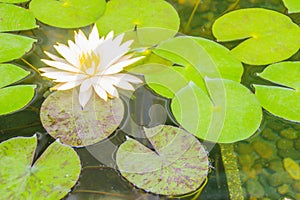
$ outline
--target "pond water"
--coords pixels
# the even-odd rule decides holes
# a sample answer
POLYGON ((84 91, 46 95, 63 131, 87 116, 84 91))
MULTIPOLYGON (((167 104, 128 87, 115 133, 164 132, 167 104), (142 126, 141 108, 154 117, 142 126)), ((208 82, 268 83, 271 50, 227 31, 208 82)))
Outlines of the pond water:
MULTIPOLYGON (((122 177, 114 168, 116 163, 113 158, 115 149, 109 147, 112 142, 117 147, 125 138, 124 130, 132 130, 134 127, 124 120, 115 134, 109 137, 109 141, 101 142, 88 148, 81 148, 75 149, 80 156, 83 169, 79 181, 73 189, 64 199, 70 200, 93 199, 188 199, 262 199, 266 200, 281 199, 300 199, 300 180, 295 180, 291 178, 283 164, 284 159, 289 158, 300 163, 300 125, 275 117, 264 110, 263 121, 260 128, 255 135, 246 140, 232 144, 215 144, 209 154, 211 165, 207 183, 201 192, 179 197, 166 197, 153 194, 136 188, 122 177), (100 158, 106 162, 102 164, 94 155, 104 150, 108 156, 100 158)), ((189 18, 194 8, 195 0, 169 0, 179 13, 181 20, 181 33, 189 35, 199 36, 210 39, 214 39, 211 32, 211 27, 214 20, 226 12, 241 8, 256 7, 272 9, 283 13, 287 12, 280 0, 202 0, 193 18, 189 23, 189 18)), ((23 83, 35 83, 39 86, 34 101, 25 109, 10 115, 0 116, 0 142, 18 136, 31 136, 36 133, 39 140, 37 151, 35 157, 40 155, 54 139, 48 135, 41 124, 39 116, 39 110, 52 83, 42 78, 32 69, 32 75, 24 80, 23 83)), ((139 125, 152 126, 164 122, 177 126, 169 111, 169 101, 157 96, 148 87, 140 87, 134 94, 134 101, 122 98, 127 104, 134 121, 139 125), (153 109, 153 116, 149 116, 149 109, 153 109)), ((39 23, 40 28, 35 30, 21 33, 40 39, 32 51, 21 59, 13 62, 22 66, 26 66, 28 62, 37 67, 43 66, 39 58, 44 58, 43 50, 54 52, 53 45, 57 42, 65 43, 69 39, 73 39, 73 30, 67 30, 50 27, 39 23)), ((242 83, 253 91, 251 84, 258 83, 263 84, 267 82, 258 78, 255 74, 263 70, 266 66, 252 66, 244 65, 245 70, 243 76, 242 83)), ((300 24, 300 14, 289 15, 295 23, 300 24)), ((289 60, 296 60, 300 58, 299 52, 289 60)), ((224 44, 230 49, 235 43, 224 44)), ((83 30, 88 31, 89 27, 83 30)))

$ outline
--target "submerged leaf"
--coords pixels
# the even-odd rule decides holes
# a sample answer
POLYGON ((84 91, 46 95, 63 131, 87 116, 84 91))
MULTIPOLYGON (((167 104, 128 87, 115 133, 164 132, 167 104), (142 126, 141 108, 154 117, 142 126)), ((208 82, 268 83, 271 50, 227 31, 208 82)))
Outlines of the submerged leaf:
POLYGON ((282 0, 285 6, 288 10, 289 13, 296 13, 300 12, 300 4, 299 0, 282 0))
POLYGON ((42 105, 40 115, 43 126, 52 137, 59 138, 61 142, 73 146, 85 146, 93 144, 107 138, 118 126, 123 119, 124 109, 123 103, 119 98, 109 99, 106 101, 94 94, 84 108, 81 107, 78 101, 78 94, 77 89, 72 89, 74 90, 60 91, 55 92, 49 96, 47 98, 42 105))
POLYGON ((69 192, 71 187, 75 184, 79 177, 81 167, 79 158, 76 152, 70 147, 63 145, 56 141, 50 145, 42 155, 34 162, 33 160, 37 143, 36 135, 30 138, 19 137, 8 140, 0 144, 0 199, 39 199, 43 200, 50 199, 61 199, 69 192))
POLYGON ((16 31, 32 29, 37 27, 35 19, 33 15, 30 11, 20 7, 13 5, 2 3, 0 3, 0 32, 12 31, 16 31))
POLYGON ((34 85, 19 85, 3 88, 4 87, 16 82, 24 78, 31 73, 23 69, 14 65, 10 64, 0 64, 0 115, 7 114, 18 110, 22 108, 31 101, 34 96, 34 89, 37 87, 34 85))
POLYGON ((138 0, 140 1, 132 0, 112 0, 107 3, 107 7, 104 14, 96 23, 98 27, 99 31, 101 35, 105 35, 113 30, 118 34, 126 32, 125 36, 126 40, 133 39, 137 42, 139 46, 146 46, 155 44, 166 39, 174 36, 178 31, 180 22, 179 17, 175 9, 168 3, 163 0, 138 0))
POLYGON ((300 108, 299 104, 300 100, 300 62, 281 62, 269 66, 261 73, 261 77, 278 84, 282 85, 282 87, 278 86, 255 85, 255 94, 257 98, 260 102, 263 108, 275 115, 291 121, 300 122, 300 108))
POLYGON ((230 143, 245 139, 251 136, 259 127, 262 117, 262 111, 259 103, 253 94, 246 88, 242 85, 234 81, 223 79, 210 79, 206 78, 206 84, 209 96, 194 84, 188 86, 177 93, 172 101, 171 108, 176 120, 187 130, 199 138, 214 142, 225 143, 230 143))
POLYGON ((240 44, 231 50, 234 56, 245 63, 255 65, 264 65, 280 61, 288 58, 298 51, 300 44, 300 29, 297 24, 293 23, 291 19, 287 16, 275 11, 259 8, 250 8, 238 10, 228 13, 217 19, 213 25, 213 33, 217 40, 222 42, 246 39, 240 44))
POLYGON ((0 62, 5 62, 13 60, 21 57, 22 56, 31 49, 33 44, 36 40, 31 38, 18 35, 11 34, 5 33, 0 33, 0 46, 4 48, 0 48, 0 62))
POLYGON ((30 10, 31 10, 37 19, 46 24, 57 27, 64 28, 76 28, 86 26, 93 23, 101 16, 105 9, 105 4, 106 4, 105 0, 64 0, 60 1, 56 0, 32 0, 29 5, 30 10))
POLYGON ((120 146, 117 152, 116 159, 119 170, 124 177, 138 187, 151 192, 164 195, 179 195, 191 192, 199 188, 207 176, 209 165, 207 153, 199 141, 194 136, 183 130, 172 126, 161 125, 149 129, 145 128, 145 134, 152 145, 154 150, 148 148, 137 141, 132 139, 129 139, 120 146))

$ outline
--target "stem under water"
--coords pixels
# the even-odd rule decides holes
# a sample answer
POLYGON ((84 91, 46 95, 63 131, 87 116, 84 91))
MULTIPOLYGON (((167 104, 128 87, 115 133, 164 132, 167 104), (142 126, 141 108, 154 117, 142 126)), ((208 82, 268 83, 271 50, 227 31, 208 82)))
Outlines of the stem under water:
POLYGON ((183 30, 184 33, 187 33, 190 29, 190 25, 193 19, 198 7, 199 7, 199 6, 201 2, 201 0, 197 0, 195 4, 192 12, 188 20, 188 21, 183 30))
POLYGON ((32 69, 40 75, 41 74, 37 68, 36 68, 31 64, 23 58, 19 58, 32 69))

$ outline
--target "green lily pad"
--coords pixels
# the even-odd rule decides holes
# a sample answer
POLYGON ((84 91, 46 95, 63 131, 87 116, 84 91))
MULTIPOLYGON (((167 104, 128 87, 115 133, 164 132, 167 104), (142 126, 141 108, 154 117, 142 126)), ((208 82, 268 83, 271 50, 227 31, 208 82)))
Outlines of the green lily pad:
POLYGON ((174 94, 187 85, 191 80, 197 85, 204 90, 207 90, 203 78, 207 76, 217 78, 222 77, 240 82, 243 71, 243 67, 241 63, 231 55, 228 49, 212 41, 206 39, 194 37, 176 37, 163 42, 154 49, 154 53, 181 66, 167 66, 154 63, 138 66, 133 69, 132 72, 143 74, 145 77, 146 83, 157 93, 165 97, 170 98, 174 97, 174 94))
POLYGON ((117 165, 122 175, 136 186, 150 192, 163 195, 178 195, 191 192, 199 188, 207 176, 209 165, 207 153, 199 141, 194 136, 183 130, 172 126, 161 125, 149 129, 144 128, 145 134, 149 141, 153 145, 154 151, 148 148, 137 141, 129 138, 121 145, 117 151, 116 157, 117 165))
POLYGON ((213 25, 213 33, 217 40, 222 42, 246 39, 234 48, 231 51, 234 56, 245 63, 255 65, 264 65, 284 60, 288 58, 298 51, 300 44, 300 29, 297 24, 293 23, 289 17, 275 11, 259 8, 250 8, 238 10, 228 13, 217 19, 213 25))
POLYGON ((78 180, 81 169, 80 161, 76 152, 70 147, 63 145, 56 141, 50 145, 42 155, 34 162, 33 160, 37 144, 37 138, 35 136, 29 138, 21 137, 14 138, 1 143, 0 146, 0 163, 1 167, 0 172, 0 199, 39 199, 43 200, 50 199, 61 199, 68 193, 78 180))
POLYGON ((244 86, 232 80, 220 79, 212 79, 206 78, 206 84, 209 96, 194 84, 190 85, 177 93, 171 104, 172 113, 183 128, 190 132, 199 138, 214 142, 225 143, 230 143, 242 140, 247 138, 254 134, 257 129, 258 129, 262 119, 262 111, 259 102, 251 92, 244 86))
POLYGON ((3 3, 0 3, 0 32, 13 31, 25 30, 32 29, 37 27, 36 23, 35 18, 32 13, 28 10, 17 6, 3 3))
POLYGON ((24 107, 25 106, 31 101, 34 96, 34 89, 37 87, 34 85, 19 85, 7 87, 4 87, 22 79, 31 73, 21 68, 11 64, 0 64, 0 115, 7 114, 18 110, 24 107))
POLYGON ((79 103, 79 99, 77 89, 53 92, 50 96, 49 95, 42 105, 40 115, 41 120, 44 127, 51 136, 55 138, 59 138, 62 143, 74 146, 87 146, 98 142, 107 138, 118 126, 123 119, 124 111, 124 107, 121 99, 116 98, 105 101, 96 95, 92 97, 86 106, 82 109, 79 103))
POLYGON ((21 57, 27 52, 31 49, 33 44, 36 40, 31 38, 18 35, 11 34, 5 33, 0 33, 0 46, 6 48, 0 48, 0 62, 5 62, 13 60, 21 57))
POLYGON ((21 3, 29 1, 30 0, 0 0, 0 2, 7 3, 21 3))
POLYGON ((278 84, 293 88, 299 90, 300 90, 300 62, 293 62, 285 61, 287 62, 282 62, 271 65, 269 65, 262 73, 258 74, 263 78, 278 84))
POLYGON ((168 98, 172 98, 177 91, 188 84, 188 80, 185 76, 185 71, 183 67, 176 67, 168 66, 156 63, 152 63, 154 64, 147 64, 135 67, 129 71, 132 72, 139 74, 143 74, 145 78, 145 80, 148 86, 152 89, 158 94, 168 98))
POLYGON ((300 62, 281 62, 268 66, 260 75, 264 78, 275 83, 282 85, 282 87, 278 86, 255 85, 255 94, 257 98, 260 102, 263 108, 267 110, 271 113, 282 118, 292 121, 300 122, 300 108, 299 104, 300 100, 300 62))
POLYGON ((178 31, 180 22, 179 17, 175 9, 168 3, 163 0, 138 0, 140 1, 132 0, 112 0, 107 3, 107 7, 103 15, 96 23, 98 28, 101 35, 105 35, 112 30, 118 34, 126 32, 125 39, 134 39, 138 44, 138 46, 147 46, 155 44, 166 39, 174 36, 178 31))
POLYGON ((105 4, 106 4, 105 0, 46 0, 32 0, 29 5, 29 8, 33 13, 37 19, 46 24, 57 27, 64 28, 76 28, 86 26, 95 22, 103 13, 105 9, 105 4))
POLYGON ((207 76, 213 78, 224 78, 240 82, 243 71, 243 67, 241 63, 235 58, 231 54, 229 50, 217 43, 210 40, 198 37, 179 37, 173 38, 163 42, 156 47, 153 51, 158 55, 177 64, 184 66, 188 66, 190 65, 197 69, 198 73, 203 77, 207 76))
POLYGON ((300 12, 300 5, 299 0, 282 0, 286 8, 287 8, 289 13, 296 13, 300 12))

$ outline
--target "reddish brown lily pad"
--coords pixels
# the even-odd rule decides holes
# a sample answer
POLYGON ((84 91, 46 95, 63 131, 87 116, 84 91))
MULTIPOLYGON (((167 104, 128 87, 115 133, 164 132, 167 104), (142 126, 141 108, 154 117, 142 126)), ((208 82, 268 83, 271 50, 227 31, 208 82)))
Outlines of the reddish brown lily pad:
POLYGON ((59 91, 55 92, 48 97, 44 102, 42 106, 40 115, 43 126, 52 137, 59 138, 62 143, 72 146, 87 146, 98 142, 108 137, 119 125, 122 120, 124 112, 124 107, 121 99, 116 98, 105 101, 100 98, 95 94, 84 108, 81 107, 78 100, 78 93, 76 88, 75 90, 59 91))
POLYGON ((191 192, 199 188, 207 176, 209 167, 208 156, 202 144, 191 134, 181 129, 175 127, 164 125, 160 125, 153 128, 145 129, 145 134, 155 150, 152 150, 135 140, 129 139, 119 147, 116 157, 117 165, 122 175, 136 186, 147 191, 163 195, 179 195, 191 192))

